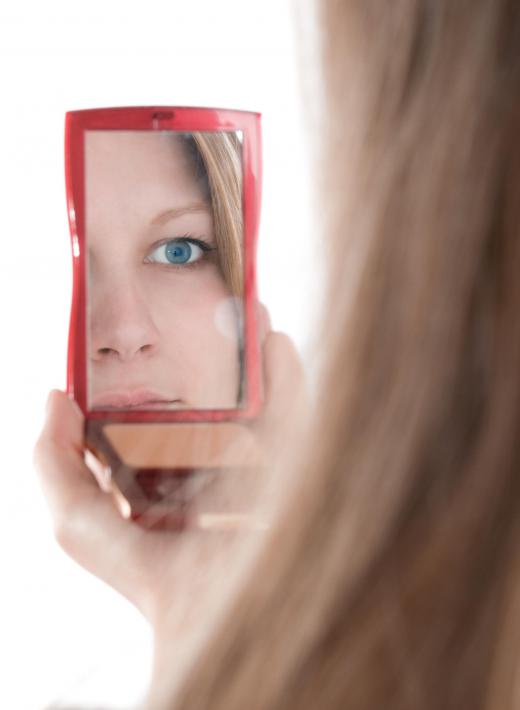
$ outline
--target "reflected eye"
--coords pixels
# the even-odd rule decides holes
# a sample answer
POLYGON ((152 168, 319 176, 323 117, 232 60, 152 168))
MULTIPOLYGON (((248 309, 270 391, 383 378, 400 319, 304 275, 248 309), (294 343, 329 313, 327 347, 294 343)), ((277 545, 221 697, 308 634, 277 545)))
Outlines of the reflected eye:
POLYGON ((190 238, 176 238, 168 241, 160 245, 153 250, 144 261, 148 262, 177 265, 183 265, 195 262, 203 258, 205 252, 213 251, 213 248, 201 240, 197 240, 190 238))

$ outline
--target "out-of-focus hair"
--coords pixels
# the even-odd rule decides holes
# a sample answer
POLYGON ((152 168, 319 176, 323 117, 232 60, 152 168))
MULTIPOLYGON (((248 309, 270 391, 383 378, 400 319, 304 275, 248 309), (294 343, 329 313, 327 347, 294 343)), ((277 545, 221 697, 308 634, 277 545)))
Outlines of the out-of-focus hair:
POLYGON ((269 535, 261 555, 219 633, 213 637, 176 700, 175 708, 225 710, 512 710, 520 701, 514 694, 519 664, 520 432, 520 5, 512 0, 328 0, 319 4, 325 96, 320 173, 321 243, 327 241, 330 258, 328 306, 320 341, 326 360, 303 459, 298 456, 297 485, 269 535))

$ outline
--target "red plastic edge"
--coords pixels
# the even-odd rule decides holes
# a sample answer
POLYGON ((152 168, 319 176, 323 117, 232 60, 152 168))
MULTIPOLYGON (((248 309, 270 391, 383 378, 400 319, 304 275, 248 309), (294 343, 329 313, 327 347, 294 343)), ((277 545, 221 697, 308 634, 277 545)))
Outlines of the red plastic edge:
POLYGON ((67 391, 78 403, 87 418, 117 423, 185 422, 222 421, 249 419, 256 415, 261 405, 261 365, 257 321, 257 290, 256 257, 261 195, 261 114, 254 112, 210 108, 153 106, 149 107, 125 107, 92 109, 67 112, 65 122, 65 168, 66 198, 71 239, 73 284, 70 317, 67 368, 67 391), (88 130, 112 130, 243 131, 243 199, 244 221, 244 322, 246 379, 245 386, 245 407, 221 410, 135 411, 87 411, 86 302, 85 211, 84 159, 84 133, 88 130))

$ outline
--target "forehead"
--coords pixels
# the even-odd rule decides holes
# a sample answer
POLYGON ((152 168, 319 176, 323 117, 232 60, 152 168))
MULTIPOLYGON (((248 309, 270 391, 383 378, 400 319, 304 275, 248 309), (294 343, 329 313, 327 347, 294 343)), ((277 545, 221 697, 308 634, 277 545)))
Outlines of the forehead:
POLYGON ((180 136, 171 133, 135 131, 88 131, 85 136, 85 174, 88 221, 96 221, 105 214, 120 210, 130 210, 136 214, 146 214, 172 208, 203 199, 203 191, 195 176, 195 168, 180 136))

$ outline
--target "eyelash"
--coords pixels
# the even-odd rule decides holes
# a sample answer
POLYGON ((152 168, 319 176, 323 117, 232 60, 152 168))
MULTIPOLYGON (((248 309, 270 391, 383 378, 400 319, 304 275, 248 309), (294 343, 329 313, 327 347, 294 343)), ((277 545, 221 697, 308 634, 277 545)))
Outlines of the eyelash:
POLYGON ((212 247, 204 240, 193 236, 189 234, 186 234, 181 236, 165 239, 157 243, 149 250, 149 255, 161 247, 171 243, 180 243, 187 242, 193 244, 201 249, 203 253, 199 258, 191 262, 181 263, 180 264, 159 262, 148 260, 147 256, 144 261, 145 263, 156 264, 167 267, 169 269, 192 269, 198 267, 209 259, 214 258, 212 253, 217 251, 216 247, 212 247))

